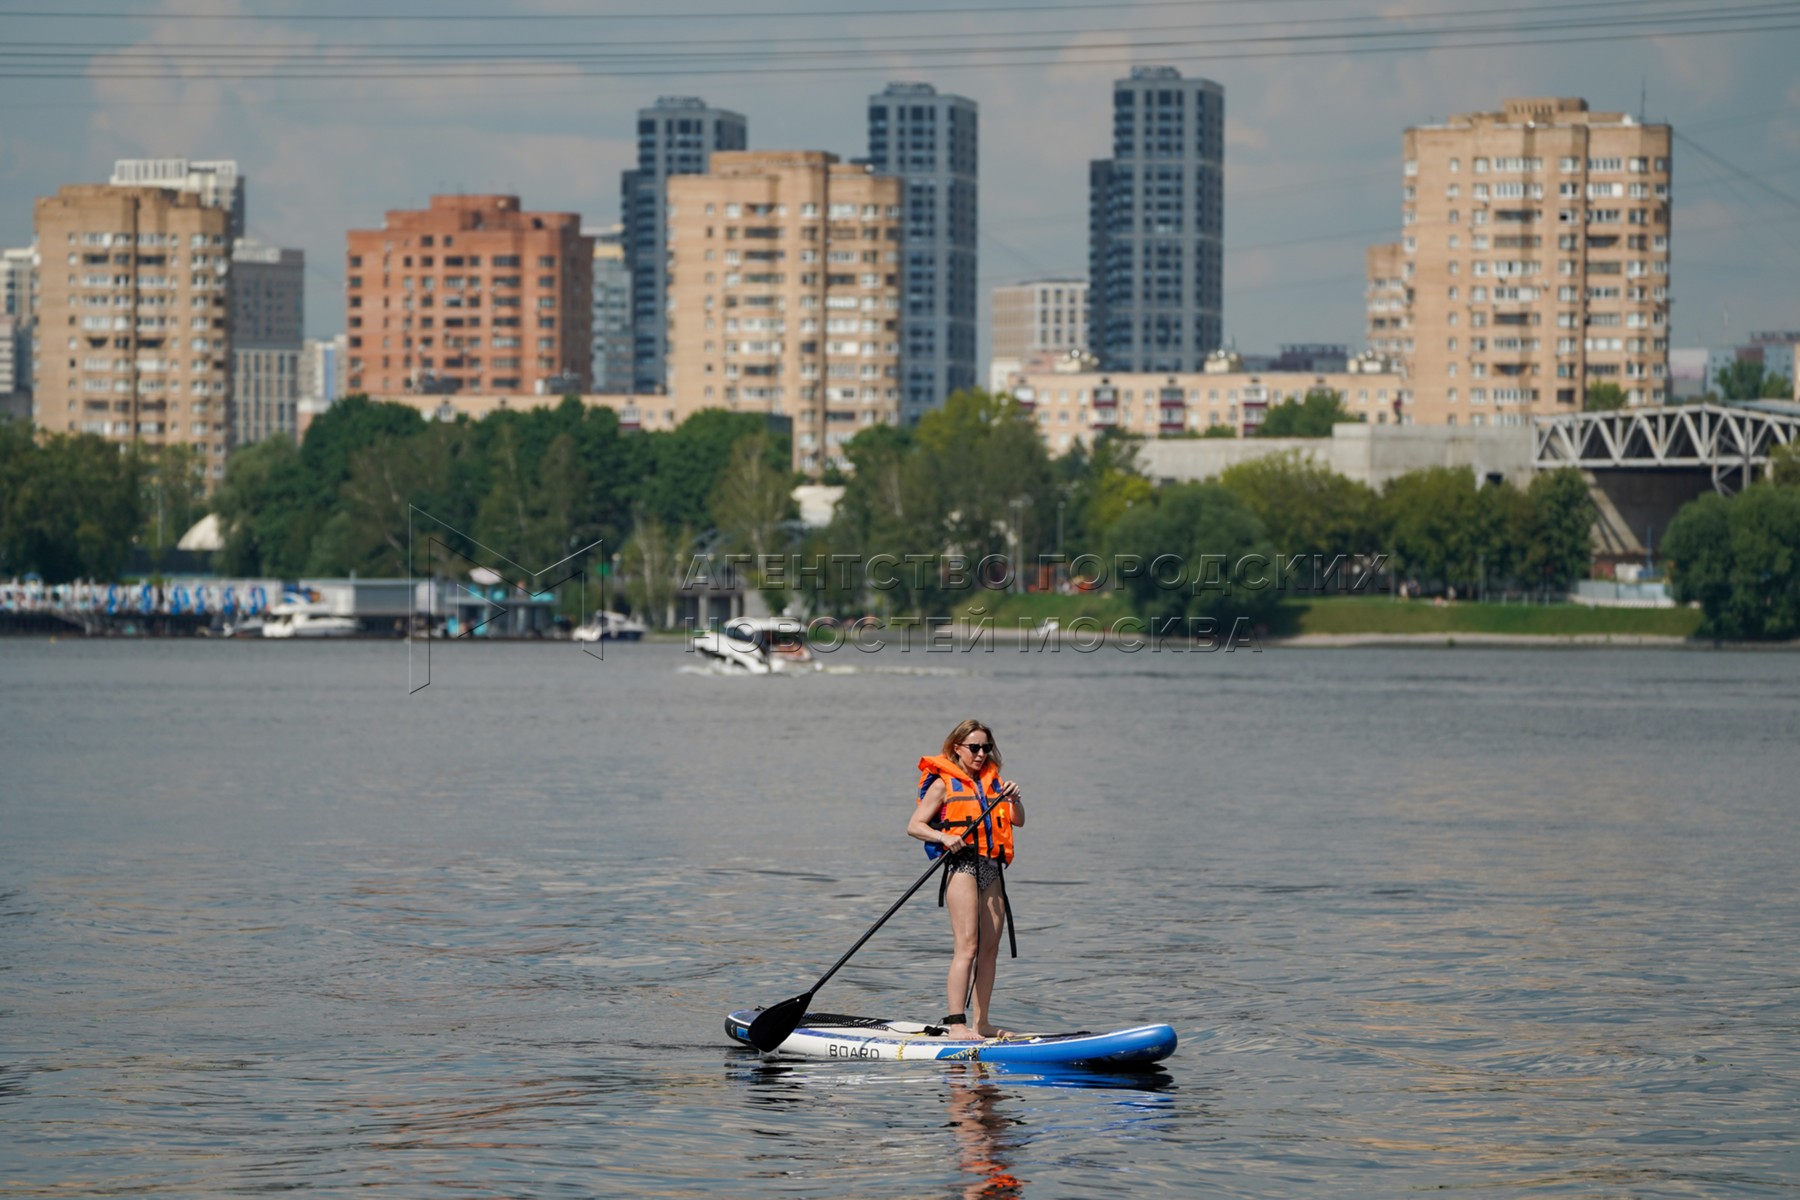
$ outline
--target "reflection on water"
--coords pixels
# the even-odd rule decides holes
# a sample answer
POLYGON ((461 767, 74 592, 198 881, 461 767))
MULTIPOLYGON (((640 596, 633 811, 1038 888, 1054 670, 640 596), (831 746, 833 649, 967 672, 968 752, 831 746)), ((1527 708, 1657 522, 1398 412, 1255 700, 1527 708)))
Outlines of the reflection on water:
MULTIPOLYGON (((1117 655, 894 660, 772 685, 683 675, 679 648, 622 645, 592 670, 545 647, 462 647, 450 685, 404 700, 404 647, 0 643, 0 832, 0 1194, 227 1196, 262 1191, 461 1196, 861 1197, 1382 1196, 1448 1188, 1498 1195, 1791 1195, 1793 1113, 1800 1104, 1800 904, 1791 766, 1800 684, 1788 655, 1290 652, 1139 662, 1117 655), (724 1044, 722 1015, 805 988, 917 875, 918 847, 901 836, 919 754, 941 741, 946 712, 979 714, 998 729, 1035 806, 1015 864, 1022 958, 1003 962, 995 1011, 1014 1028, 1104 1028, 1166 1019, 1182 1038, 1176 1057, 1142 1076, 1065 1074, 981 1064, 769 1062, 724 1044)), ((820 1005, 894 1019, 940 1011, 946 937, 939 910, 919 901, 903 910, 827 985, 820 1005)))

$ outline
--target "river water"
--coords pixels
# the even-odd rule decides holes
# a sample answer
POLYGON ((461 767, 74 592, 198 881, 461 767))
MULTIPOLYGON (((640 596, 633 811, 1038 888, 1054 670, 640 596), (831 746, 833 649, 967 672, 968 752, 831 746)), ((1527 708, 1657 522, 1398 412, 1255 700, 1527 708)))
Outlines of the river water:
MULTIPOLYGON (((1792 655, 1658 650, 1246 650, 1216 654, 842 652, 830 672, 801 679, 719 679, 694 673, 680 645, 607 646, 603 662, 567 645, 435 645, 429 686, 411 695, 405 644, 12 641, 0 650, 0 1196, 225 1195, 900 1197, 1389 1196, 1447 1188, 1489 1196, 1791 1196, 1800 1190, 1800 903, 1796 887, 1799 660, 1792 655), (1162 1073, 1094 1084, 970 1065, 765 1062, 724 1042, 722 1014, 801 993, 925 866, 904 836, 917 760, 965 713, 990 721, 1029 806, 1012 881, 1022 957, 1002 963, 995 1016, 1012 1028, 1098 1028, 1167 1020, 1183 1042, 1162 1073)), ((931 1019, 941 1015, 947 923, 922 892, 818 996, 821 1009, 931 1019)))

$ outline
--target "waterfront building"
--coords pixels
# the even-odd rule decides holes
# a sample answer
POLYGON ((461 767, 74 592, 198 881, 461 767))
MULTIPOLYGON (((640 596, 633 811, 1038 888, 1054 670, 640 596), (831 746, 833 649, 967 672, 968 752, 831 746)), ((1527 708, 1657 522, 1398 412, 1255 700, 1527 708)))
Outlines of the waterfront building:
POLYGON ((667 255, 667 182, 670 177, 705 173, 715 152, 744 150, 747 145, 747 120, 742 114, 710 107, 699 97, 668 96, 659 98, 653 106, 639 110, 637 120, 637 166, 621 175, 624 262, 631 282, 631 313, 633 352, 633 374, 627 390, 650 392, 664 387, 669 344, 666 326, 668 288, 667 255))
POLYGON ((277 433, 293 438, 297 432, 297 406, 300 395, 300 359, 303 346, 304 253, 300 250, 267 246, 248 238, 234 243, 231 273, 231 337, 234 371, 234 445, 243 446, 277 433))
POLYGON ((1090 444, 1100 433, 1115 431, 1151 438, 1193 436, 1210 430, 1253 437, 1271 407, 1290 400, 1298 401, 1317 388, 1336 392, 1344 409, 1373 425, 1395 423, 1395 406, 1403 382, 1394 362, 1370 355, 1359 356, 1339 371, 1249 371, 1237 356, 1219 352, 1198 372, 1111 372, 1084 370, 1021 372, 1009 379, 1006 390, 1032 413, 1041 437, 1054 454, 1090 444))
POLYGON ((1123 371, 1196 371, 1222 343, 1224 88, 1211 80, 1185 78, 1173 67, 1139 67, 1113 85, 1112 157, 1090 164, 1089 241, 1089 349, 1105 369, 1123 371))
POLYGON ((977 350, 978 106, 966 97, 939 94, 929 83, 894 83, 868 100, 868 163, 879 173, 902 181, 903 235, 902 240, 901 419, 909 425, 956 391, 975 387, 977 350))
POLYGON ((345 390, 372 393, 544 390, 554 393, 587 391, 591 371, 592 245, 574 212, 525 212, 513 195, 438 195, 426 210, 389 210, 382 229, 349 231, 346 265, 348 359, 345 390))
POLYGON ((1590 387, 1616 383, 1632 405, 1661 404, 1669 398, 1671 127, 1644 123, 1629 114, 1592 112, 1579 98, 1506 99, 1500 111, 1455 115, 1445 123, 1408 128, 1404 134, 1401 249, 1408 386, 1404 418, 1424 424, 1525 425, 1535 416, 1579 411, 1590 387))
POLYGON ((593 238, 593 307, 592 320, 593 342, 593 390, 600 392, 631 392, 633 379, 633 352, 631 310, 631 274, 625 262, 623 224, 615 224, 606 228, 583 231, 593 238))
POLYGON ((36 303, 40 331, 34 369, 34 417, 40 427, 61 432, 89 432, 123 444, 189 444, 198 454, 210 486, 222 477, 232 438, 230 279, 230 210, 207 205, 194 193, 155 187, 71 184, 35 203, 35 225, 40 258, 36 303))
POLYGON ((184 158, 122 159, 115 162, 110 183, 115 186, 152 186, 193 194, 206 206, 226 209, 230 218, 230 235, 233 240, 247 237, 246 178, 234 160, 193 161, 184 158))
POLYGON ((810 474, 847 465, 840 446, 863 428, 900 421, 902 181, 820 151, 716 153, 709 173, 669 179, 669 397, 678 416, 714 407, 789 416, 794 422, 794 467, 810 474))

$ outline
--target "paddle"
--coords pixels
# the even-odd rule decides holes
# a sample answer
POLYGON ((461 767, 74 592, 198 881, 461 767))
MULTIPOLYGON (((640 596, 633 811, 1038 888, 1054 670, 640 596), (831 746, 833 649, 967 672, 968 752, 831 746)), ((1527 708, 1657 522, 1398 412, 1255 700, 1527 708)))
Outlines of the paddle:
MULTIPOLYGON (((887 911, 822 975, 810 990, 763 1010, 751 1023, 747 1036, 752 1045, 763 1053, 771 1052, 779 1046, 798 1028, 815 994, 904 904, 935 873, 946 866, 951 854, 947 852, 937 857, 927 869, 887 911)), ((1004 797, 996 794, 968 827, 972 831, 1004 797)))

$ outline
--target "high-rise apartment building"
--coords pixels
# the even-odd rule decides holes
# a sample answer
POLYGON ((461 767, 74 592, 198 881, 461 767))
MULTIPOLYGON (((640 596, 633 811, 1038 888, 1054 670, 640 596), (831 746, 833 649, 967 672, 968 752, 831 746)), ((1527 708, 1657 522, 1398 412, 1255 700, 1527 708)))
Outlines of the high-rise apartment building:
POLYGON ((844 464, 841 444, 866 427, 900 420, 900 363, 902 182, 819 151, 716 153, 709 173, 669 179, 669 393, 681 417, 711 407, 790 416, 794 421, 794 466, 809 473, 844 464))
POLYGON ((630 393, 633 380, 633 354, 631 312, 631 273, 625 262, 623 224, 616 224, 606 228, 586 231, 593 239, 593 292, 592 333, 593 389, 596 393, 617 394, 630 393))
POLYGON ((1023 361, 1037 355, 1085 350, 1087 346, 1087 281, 1073 278, 1051 278, 995 287, 992 292, 993 323, 992 350, 993 358, 1023 361))
POLYGON ((210 483, 222 478, 232 433, 229 283, 231 247, 229 210, 205 205, 196 194, 157 187, 69 185, 35 203, 35 223, 40 265, 37 282, 38 346, 34 366, 34 416, 39 427, 62 432, 87 431, 121 443, 190 444, 199 455, 210 483))
POLYGON ((233 240, 246 237, 246 179, 233 160, 193 161, 182 158, 116 160, 110 182, 115 186, 152 186, 194 194, 207 206, 226 209, 230 216, 230 233, 233 240))
POLYGON ((1409 128, 1404 135, 1401 277, 1406 285, 1408 419, 1430 424, 1523 425, 1534 415, 1579 411, 1590 387, 1616 383, 1632 404, 1662 403, 1668 394, 1671 127, 1641 122, 1627 113, 1592 113, 1581 98, 1508 99, 1500 112, 1463 114, 1441 124, 1409 128))
POLYGON ((1113 86, 1112 158, 1090 164, 1089 249, 1089 348, 1107 371, 1200 371, 1208 354, 1222 343, 1224 89, 1206 79, 1185 79, 1172 67, 1139 67, 1113 86))
POLYGON ((879 173, 900 178, 903 188, 904 227, 901 271, 903 294, 901 385, 903 420, 910 424, 958 390, 975 386, 977 349, 978 105, 965 97, 941 94, 925 83, 893 83, 868 101, 868 162, 879 173))
POLYGON ((666 228, 667 180, 674 176, 706 173, 713 153, 747 148, 747 121, 742 114, 709 107, 701 97, 660 97, 653 106, 637 112, 637 167, 623 173, 621 181, 624 256, 631 283, 631 312, 633 347, 633 377, 628 390, 655 393, 665 385, 665 361, 671 349, 666 331, 668 284, 666 228))
POLYGON ((391 210, 382 229, 349 231, 346 266, 348 342, 347 391, 379 395, 466 391, 586 391, 591 372, 592 240, 581 233, 578 214, 522 211, 517 195, 454 195, 432 197, 428 210, 391 210))
POLYGON ((311 421, 325 412, 344 395, 344 369, 348 356, 347 334, 339 334, 329 339, 305 339, 299 362, 299 398, 296 405, 296 439, 303 440, 311 421))
POLYGON ((293 437, 296 433, 297 404, 300 396, 299 362, 303 344, 304 255, 302 250, 271 247, 249 239, 238 239, 233 248, 231 301, 234 378, 234 445, 243 446, 277 433, 293 437))

